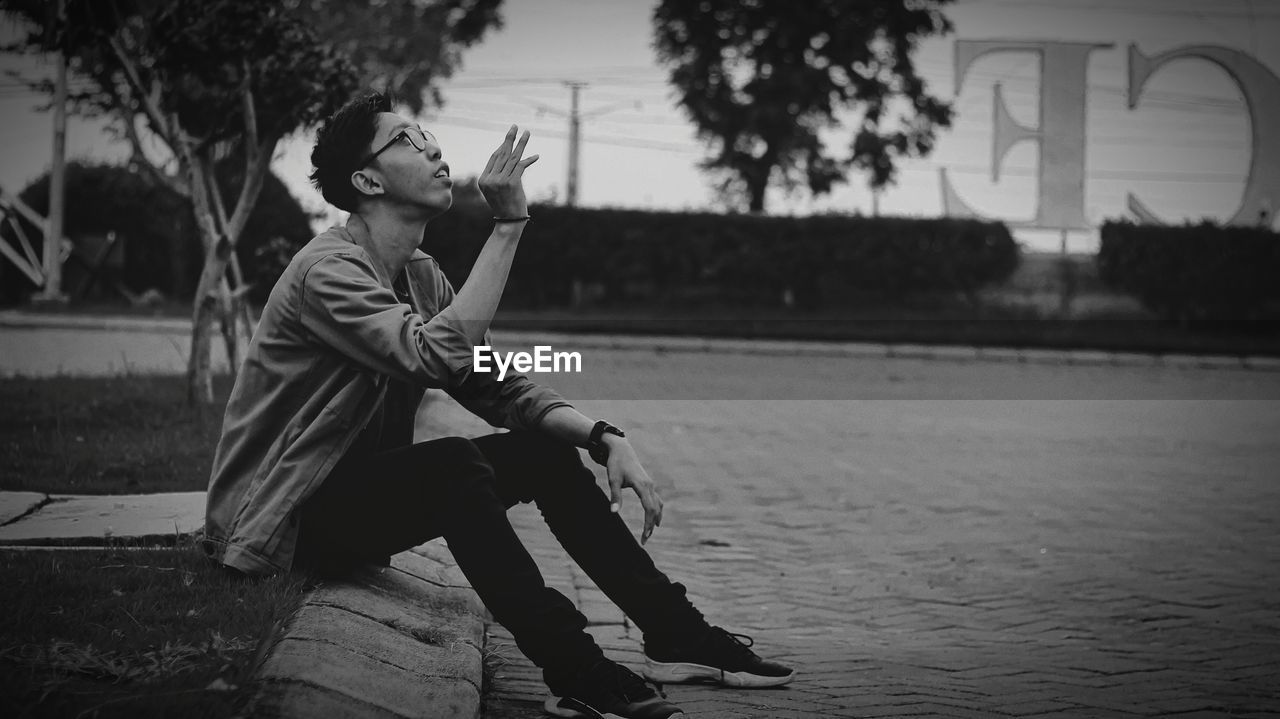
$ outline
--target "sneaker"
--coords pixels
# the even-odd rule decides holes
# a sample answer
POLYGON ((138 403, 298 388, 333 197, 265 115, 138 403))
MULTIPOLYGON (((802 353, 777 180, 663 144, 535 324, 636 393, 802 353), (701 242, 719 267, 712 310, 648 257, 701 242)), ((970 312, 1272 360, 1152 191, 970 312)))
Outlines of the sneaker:
POLYGON ((780 664, 763 660, 750 649, 754 642, 749 636, 731 633, 719 627, 713 627, 697 643, 682 647, 665 647, 645 641, 646 662, 642 673, 652 681, 662 683, 711 682, 733 687, 773 687, 786 684, 794 679, 796 671, 780 664))
POLYGON ((552 716, 594 719, 667 719, 686 716, 679 708, 663 699, 635 673, 609 659, 603 659, 577 677, 560 696, 554 694, 544 702, 544 710, 552 716))

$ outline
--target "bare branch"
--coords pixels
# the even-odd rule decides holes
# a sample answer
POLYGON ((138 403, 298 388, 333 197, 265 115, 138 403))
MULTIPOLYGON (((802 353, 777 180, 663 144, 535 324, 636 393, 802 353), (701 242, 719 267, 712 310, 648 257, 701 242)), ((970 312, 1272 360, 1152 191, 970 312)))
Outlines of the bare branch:
POLYGON ((253 167, 257 161, 258 139, 257 117, 252 84, 252 69, 247 59, 243 59, 242 64, 245 75, 241 93, 242 97, 245 126, 246 167, 253 167))
POLYGON ((206 254, 213 252, 217 249, 220 237, 218 223, 215 217, 215 210, 210 206, 211 196, 207 187, 207 181, 211 176, 206 167, 208 162, 205 157, 186 148, 188 169, 189 168, 195 219, 205 240, 206 254))
POLYGON ((256 155, 254 163, 246 167, 245 180, 238 198, 233 215, 226 228, 227 238, 233 244, 237 242, 260 192, 273 155, 280 138, 278 134, 273 132, 263 137, 255 151, 256 155))
POLYGON ((172 147, 176 147, 177 143, 175 138, 163 113, 148 90, 144 85, 135 65, 122 48, 117 38, 111 37, 108 41, 122 68, 139 102, 157 134, 168 144, 172 147))
POLYGON ((201 163, 200 168, 204 178, 204 189, 208 198, 208 208, 213 220, 215 230, 225 238, 227 226, 227 216, 221 190, 217 182, 214 168, 216 163, 212 160, 201 163))
POLYGON ((125 105, 120 104, 122 115, 118 116, 124 126, 125 132, 133 150, 133 156, 147 173, 155 180, 169 187, 185 198, 190 199, 191 195, 190 185, 179 175, 170 174, 159 167, 144 152, 136 126, 137 113, 127 109, 125 105))

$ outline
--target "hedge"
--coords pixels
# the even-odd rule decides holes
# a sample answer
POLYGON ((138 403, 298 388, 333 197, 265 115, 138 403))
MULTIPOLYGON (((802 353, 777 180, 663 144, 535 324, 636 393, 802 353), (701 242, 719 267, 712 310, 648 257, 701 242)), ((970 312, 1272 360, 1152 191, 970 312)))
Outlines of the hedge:
POLYGON ((1134 295, 1150 309, 1171 318, 1184 321, 1249 320, 1280 317, 1280 234, 1261 227, 1219 226, 1209 222, 1179 226, 1139 225, 1124 221, 1108 221, 1101 229, 1101 241, 1097 259, 1100 279, 1111 288, 1134 295))
MULTIPOLYGON (((165 185, 159 184, 148 175, 129 166, 70 162, 66 169, 65 235, 72 238, 115 231, 123 243, 124 257, 119 279, 135 293, 152 287, 175 299, 191 300, 203 261, 203 250, 189 202, 165 185)), ((236 250, 247 278, 253 285, 250 297, 257 301, 263 300, 294 252, 312 236, 308 216, 278 177, 269 173, 236 250)), ((0 303, 17 304, 36 287, 6 260, 0 262, 0 303)), ((18 196, 38 213, 47 214, 50 181, 46 173, 20 192, 18 196)), ((219 169, 219 179, 225 197, 234 202, 240 182, 231 172, 219 169)), ((24 220, 22 225, 40 253, 40 234, 24 220)), ((5 222, 2 235, 10 239, 12 232, 5 222)))
MULTIPOLYGON (((526 227, 504 297, 503 306, 521 308, 570 305, 575 301, 575 287, 595 287, 601 303, 613 304, 692 299, 760 305, 781 304, 785 294, 804 309, 874 297, 893 299, 916 293, 972 293, 983 285, 1005 279, 1017 266, 1020 251, 1003 223, 950 219, 871 218, 840 216, 778 217, 606 209, 585 209, 544 205, 531 207, 532 222, 526 227)), ((455 287, 464 281, 492 227, 490 213, 456 208, 428 224, 422 249, 436 258, 455 287)))

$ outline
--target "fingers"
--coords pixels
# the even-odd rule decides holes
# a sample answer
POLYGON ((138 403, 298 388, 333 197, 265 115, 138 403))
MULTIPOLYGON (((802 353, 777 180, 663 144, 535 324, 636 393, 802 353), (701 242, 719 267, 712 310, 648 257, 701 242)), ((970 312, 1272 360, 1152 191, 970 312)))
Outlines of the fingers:
POLYGON ((517 126, 513 124, 508 130, 503 140, 498 147, 492 154, 485 168, 484 173, 485 174, 495 171, 501 171, 505 166, 512 149, 512 144, 515 138, 517 131, 517 126))
POLYGON ((660 525, 663 507, 663 503, 655 487, 651 483, 646 485, 645 492, 641 494, 642 504, 645 510, 645 520, 641 538, 641 544, 645 543, 652 534, 656 527, 660 525))
POLYGON ((621 472, 609 472, 610 495, 611 499, 610 511, 616 513, 620 510, 620 506, 622 498, 622 481, 621 472))
MULTIPOLYGON (((506 159, 503 171, 509 173, 515 171, 520 161, 530 136, 530 130, 525 130, 521 135, 519 140, 506 159)), ((513 137, 513 133, 508 133, 508 141, 513 137)))
POLYGON ((534 155, 516 164, 515 174, 519 175, 529 166, 539 159, 540 155, 534 155))

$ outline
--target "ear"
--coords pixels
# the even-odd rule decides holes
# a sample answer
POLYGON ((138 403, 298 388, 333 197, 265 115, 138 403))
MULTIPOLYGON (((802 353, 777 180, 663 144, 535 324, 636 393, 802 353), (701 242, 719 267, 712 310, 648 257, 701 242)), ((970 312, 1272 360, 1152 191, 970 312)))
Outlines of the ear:
POLYGON ((353 186, 360 194, 368 196, 374 196, 384 194, 385 190, 377 173, 370 171, 367 167, 352 173, 350 180, 353 186))

